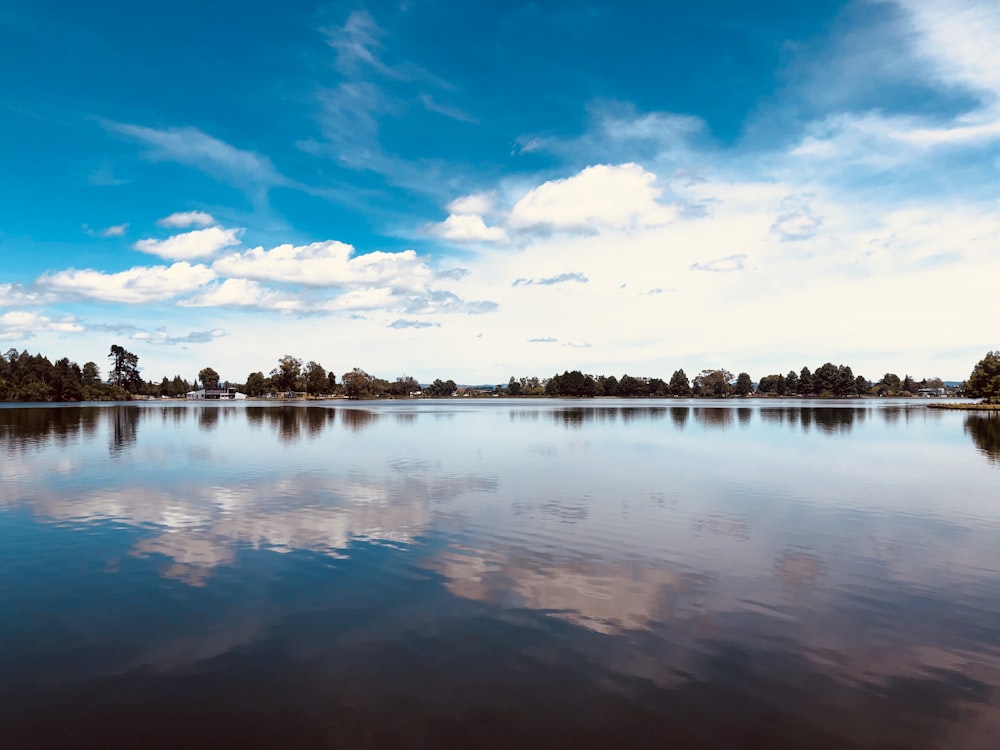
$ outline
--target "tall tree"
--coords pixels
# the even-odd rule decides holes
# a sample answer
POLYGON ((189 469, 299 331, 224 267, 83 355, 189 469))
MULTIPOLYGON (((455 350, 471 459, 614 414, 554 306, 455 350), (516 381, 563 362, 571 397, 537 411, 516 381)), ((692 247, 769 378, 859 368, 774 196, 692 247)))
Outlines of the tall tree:
POLYGON ((311 361, 306 365, 304 379, 306 392, 312 395, 318 395, 325 392, 329 383, 325 368, 315 361, 311 361))
POLYGON ((112 345, 108 356, 111 361, 110 383, 120 387, 131 393, 135 392, 142 383, 138 368, 138 356, 126 350, 119 345, 112 345))
POLYGON ((210 389, 217 389, 219 386, 220 376, 212 367, 206 367, 199 372, 198 379, 201 381, 203 388, 210 389))
POLYGON ((752 379, 749 374, 745 372, 742 372, 738 374, 735 385, 735 391, 738 396, 745 397, 752 393, 753 389, 752 379))
POLYGON ((985 399, 987 402, 994 403, 1000 402, 1000 350, 989 352, 977 363, 965 384, 964 390, 967 396, 985 399))
POLYGON ((279 361, 279 366, 271 371, 271 378, 279 391, 287 392, 299 390, 299 381, 302 371, 302 360, 290 355, 285 355, 279 361))
POLYGON ((689 380, 683 369, 679 369, 673 373, 669 382, 669 388, 671 396, 680 397, 689 397, 691 394, 691 388, 689 380))

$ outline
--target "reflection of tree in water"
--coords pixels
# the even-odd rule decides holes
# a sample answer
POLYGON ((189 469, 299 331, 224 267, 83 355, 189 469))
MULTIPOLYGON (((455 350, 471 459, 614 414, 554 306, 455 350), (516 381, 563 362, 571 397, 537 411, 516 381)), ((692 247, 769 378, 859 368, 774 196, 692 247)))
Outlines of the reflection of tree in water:
POLYGON ((394 416, 396 423, 400 425, 411 425, 415 424, 417 417, 417 412, 396 412, 394 416))
POLYGON ((179 426, 187 420, 189 413, 189 409, 185 406, 165 406, 160 409, 161 415, 161 419, 164 424, 171 423, 175 426, 179 426))
POLYGON ((133 446, 137 439, 137 431, 140 418, 139 408, 134 406, 119 406, 108 407, 107 412, 110 428, 109 452, 114 456, 122 453, 133 446))
POLYGON ((773 424, 783 425, 787 424, 793 428, 799 425, 802 409, 797 407, 763 407, 760 411, 760 417, 762 422, 773 424))
POLYGON ((199 409, 198 420, 200 430, 208 432, 213 430, 217 427, 220 415, 220 409, 214 406, 204 406, 199 409))
POLYGON ((374 412, 362 409, 345 409, 341 411, 341 419, 344 426, 350 429, 354 432, 359 432, 374 424, 378 420, 378 415, 374 412))
POLYGON ((979 415, 971 414, 966 417, 964 426, 965 432, 971 436, 978 450, 992 463, 1000 463, 1000 415, 991 414, 985 417, 979 415))
POLYGON ((695 421, 703 427, 706 428, 725 429, 731 426, 733 421, 733 410, 729 408, 714 408, 694 407, 692 410, 694 414, 695 421))
MULTIPOLYGON (((627 424, 637 421, 653 421, 665 418, 668 411, 667 407, 629 407, 574 407, 558 409, 550 413, 555 422, 569 428, 576 428, 590 422, 605 423, 614 423, 620 418, 623 423, 627 424)), ((513 420, 515 412, 511 412, 513 420)))
POLYGON ((96 430, 100 407, 81 407, 25 408, 0 409, 0 445, 6 450, 18 450, 52 439, 56 444, 63 445, 83 432, 86 437, 92 437, 96 430))
POLYGON ((751 408, 741 407, 736 410, 739 423, 742 427, 750 423, 753 411, 751 408))
POLYGON ((856 419, 863 420, 865 415, 865 409, 839 408, 828 408, 824 407, 812 409, 813 420, 818 428, 826 434, 846 434, 850 432, 856 419))
POLYGON ((687 407, 670 407, 669 412, 675 426, 679 429, 683 429, 688 421, 690 414, 690 409, 687 407))

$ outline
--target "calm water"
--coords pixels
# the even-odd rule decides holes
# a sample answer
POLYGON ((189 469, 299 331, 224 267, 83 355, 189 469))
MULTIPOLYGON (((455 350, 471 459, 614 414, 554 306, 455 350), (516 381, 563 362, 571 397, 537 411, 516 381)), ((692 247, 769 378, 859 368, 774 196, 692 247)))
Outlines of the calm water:
POLYGON ((1000 418, 927 410, 925 402, 543 402, 453 401, 299 406, 159 404, 0 409, 0 747, 320 747, 997 748, 1000 741, 1000 418))

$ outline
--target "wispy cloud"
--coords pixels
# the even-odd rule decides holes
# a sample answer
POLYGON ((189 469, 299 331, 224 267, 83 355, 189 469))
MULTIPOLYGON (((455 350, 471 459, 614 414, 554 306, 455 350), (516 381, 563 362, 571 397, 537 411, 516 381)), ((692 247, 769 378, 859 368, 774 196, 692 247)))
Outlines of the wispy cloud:
POLYGON ((388 325, 387 328, 398 329, 419 329, 435 327, 440 327, 440 323, 434 322, 409 320, 405 319, 397 319, 388 325))
POLYGON ((147 331, 141 331, 134 333, 130 336, 131 340, 140 341, 148 344, 166 346, 173 346, 191 343, 208 343, 229 335, 225 330, 221 329, 194 331, 182 336, 171 336, 162 328, 151 332, 147 331))
POLYGON ((559 339, 551 337, 539 337, 535 338, 526 339, 528 343, 557 343, 559 339))
POLYGON ((691 270, 719 273, 726 273, 742 271, 744 268, 747 256, 743 254, 737 254, 708 261, 704 263, 698 262, 691 265, 691 270))
POLYGON ((167 161, 183 164, 200 170, 220 181, 251 192, 258 192, 289 183, 275 168, 268 158, 252 151, 242 150, 192 127, 180 127, 160 129, 125 123, 105 122, 105 127, 110 131, 130 140, 137 141, 146 147, 145 158, 151 161, 167 161))
POLYGON ((588 278, 585 274, 576 272, 567 272, 548 277, 538 279, 520 278, 516 279, 512 284, 513 287, 536 285, 548 286, 552 286, 570 282, 584 284, 589 282, 588 278))

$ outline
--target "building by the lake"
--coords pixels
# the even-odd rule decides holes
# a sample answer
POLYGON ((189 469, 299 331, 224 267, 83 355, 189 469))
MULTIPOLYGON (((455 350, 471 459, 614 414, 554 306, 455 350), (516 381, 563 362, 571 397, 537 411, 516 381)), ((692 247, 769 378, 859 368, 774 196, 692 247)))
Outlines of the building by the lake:
POLYGON ((232 386, 227 388, 205 388, 189 392, 185 395, 188 400, 246 400, 246 394, 239 392, 232 386))

